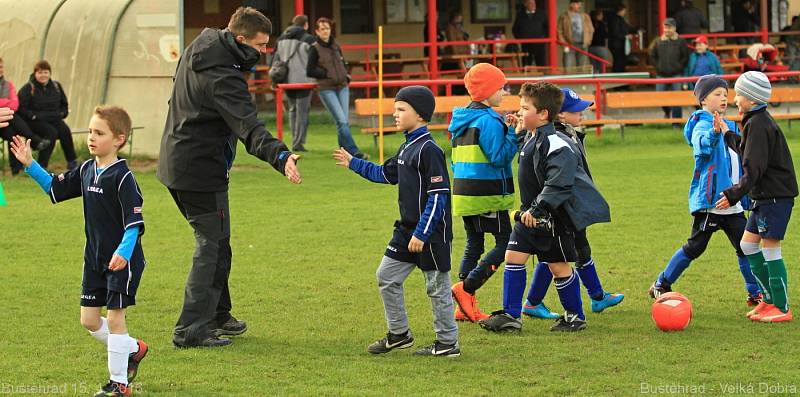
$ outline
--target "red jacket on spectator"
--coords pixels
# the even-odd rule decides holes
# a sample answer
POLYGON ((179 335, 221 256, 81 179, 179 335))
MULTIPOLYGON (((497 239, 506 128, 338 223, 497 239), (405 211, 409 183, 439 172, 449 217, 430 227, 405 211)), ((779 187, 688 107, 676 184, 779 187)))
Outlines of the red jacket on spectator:
POLYGON ((4 80, 4 78, 0 77, 0 93, 5 91, 2 86, 6 85, 8 89, 8 96, 0 97, 0 108, 4 107, 8 107, 16 112, 19 107, 19 101, 17 95, 16 90, 14 86, 10 81, 4 80))

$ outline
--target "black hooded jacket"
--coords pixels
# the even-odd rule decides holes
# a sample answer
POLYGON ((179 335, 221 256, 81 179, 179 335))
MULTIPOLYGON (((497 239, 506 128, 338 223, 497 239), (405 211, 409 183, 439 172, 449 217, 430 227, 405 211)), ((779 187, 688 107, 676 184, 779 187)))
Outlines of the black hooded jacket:
POLYGON ((68 116, 68 101, 62 86, 57 81, 50 79, 48 83, 44 85, 36 81, 34 74, 31 74, 28 82, 20 88, 18 92, 19 106, 18 113, 27 121, 36 120, 50 122, 61 120, 68 116))
POLYGON ((249 46, 237 43, 229 31, 206 28, 186 49, 179 62, 174 79, 174 86, 169 105, 169 110, 160 149, 158 179, 170 189, 203 192, 227 191, 228 171, 235 154, 235 139, 241 141, 249 153, 272 165, 278 172, 283 172, 286 161, 290 154, 284 143, 271 135, 257 117, 257 110, 250 96, 243 72, 252 68, 260 57, 260 53, 249 46))

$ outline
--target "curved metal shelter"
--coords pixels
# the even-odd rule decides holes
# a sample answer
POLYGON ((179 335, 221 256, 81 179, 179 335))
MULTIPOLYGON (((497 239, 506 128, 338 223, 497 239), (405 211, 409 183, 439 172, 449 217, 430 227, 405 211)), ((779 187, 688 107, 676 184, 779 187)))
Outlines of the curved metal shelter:
POLYGON ((86 128, 95 105, 106 103, 122 106, 128 110, 135 126, 145 127, 136 132, 134 152, 157 156, 167 110, 167 103, 172 85, 171 80, 181 52, 180 33, 181 25, 180 0, 44 0, 24 1, 0 0, 0 55, 4 60, 7 78, 19 88, 28 80, 36 60, 47 59, 53 68, 53 78, 62 83, 70 102, 70 115, 66 122, 74 129, 86 128))

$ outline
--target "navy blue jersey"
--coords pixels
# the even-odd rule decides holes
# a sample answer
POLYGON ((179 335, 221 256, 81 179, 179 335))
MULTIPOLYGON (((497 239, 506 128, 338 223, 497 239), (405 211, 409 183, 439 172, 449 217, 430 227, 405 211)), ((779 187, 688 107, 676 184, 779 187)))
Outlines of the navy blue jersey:
MULTIPOLYGON (((450 181, 444 153, 431 137, 429 131, 410 141, 401 145, 397 154, 385 162, 383 168, 386 179, 392 184, 398 184, 398 201, 400 213, 400 220, 396 225, 410 236, 414 231, 426 206, 429 196, 439 193, 450 194, 450 181)), ((451 201, 448 197, 445 206, 445 214, 430 237, 428 241, 432 243, 448 243, 452 240, 451 201)))
MULTIPOLYGON (((105 270, 119 245, 127 228, 138 225, 140 236, 144 233, 144 223, 142 215, 143 198, 132 173, 128 168, 123 158, 105 167, 99 174, 94 160, 85 161, 80 167, 53 178, 50 193, 51 201, 55 203, 82 196, 85 221, 86 244, 84 256, 85 266, 96 271, 105 270)), ((144 265, 144 257, 139 237, 128 265, 137 266, 144 265)))

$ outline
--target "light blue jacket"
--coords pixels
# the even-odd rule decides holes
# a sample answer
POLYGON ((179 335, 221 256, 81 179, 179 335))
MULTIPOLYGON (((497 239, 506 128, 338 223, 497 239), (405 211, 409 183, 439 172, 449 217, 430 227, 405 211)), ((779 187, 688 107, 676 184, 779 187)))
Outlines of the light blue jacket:
MULTIPOLYGON (((695 162, 693 176, 689 193, 689 200, 690 214, 701 210, 714 208, 722 192, 733 185, 731 171, 731 163, 734 158, 739 165, 739 175, 742 175, 741 157, 738 150, 741 137, 740 132, 735 122, 728 120, 724 120, 731 132, 724 134, 715 132, 713 128, 713 115, 705 110, 698 110, 689 117, 684 129, 684 135, 693 152, 695 162)), ((741 204, 745 209, 749 209, 749 199, 744 199, 741 204)))

